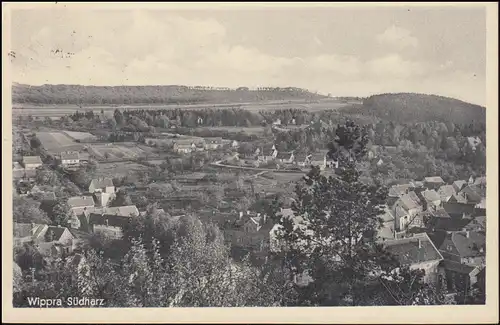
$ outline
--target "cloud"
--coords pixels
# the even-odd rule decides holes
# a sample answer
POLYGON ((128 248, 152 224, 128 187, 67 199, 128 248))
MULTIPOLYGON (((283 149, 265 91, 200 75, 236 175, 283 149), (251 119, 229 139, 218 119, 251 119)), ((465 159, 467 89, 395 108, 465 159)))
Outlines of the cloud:
POLYGON ((376 39, 380 44, 387 45, 394 47, 403 48, 417 48, 419 43, 417 38, 411 35, 411 31, 393 25, 388 28, 382 33, 376 36, 376 39))
POLYGON ((171 14, 161 14, 145 11, 127 12, 123 11, 111 14, 99 12, 88 15, 71 12, 59 13, 53 17, 46 15, 45 20, 27 16, 22 19, 23 34, 13 40, 14 50, 18 55, 13 63, 12 71, 16 82, 32 84, 59 83, 106 85, 120 85, 175 84, 225 86, 229 87, 246 86, 296 86, 333 94, 361 96, 375 92, 407 91, 436 92, 460 94, 464 92, 463 84, 474 90, 472 84, 479 84, 466 73, 456 75, 452 61, 435 63, 408 59, 399 51, 402 47, 416 47, 419 43, 408 31, 392 26, 376 38, 381 42, 395 45, 377 56, 363 59, 355 55, 316 51, 312 54, 299 57, 272 54, 253 45, 228 41, 226 26, 214 19, 199 19, 171 14), (75 53, 71 58, 60 59, 49 52, 55 48, 75 53), (46 21, 57 21, 51 25, 46 25, 46 21), (437 79, 441 85, 435 86, 437 79))

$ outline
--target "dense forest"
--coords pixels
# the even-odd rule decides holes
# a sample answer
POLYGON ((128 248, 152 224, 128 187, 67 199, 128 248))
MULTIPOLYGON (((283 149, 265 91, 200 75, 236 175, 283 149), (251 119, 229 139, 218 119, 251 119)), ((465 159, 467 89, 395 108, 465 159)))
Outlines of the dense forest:
POLYGON ((433 120, 443 122, 450 121, 456 123, 484 122, 486 118, 486 111, 484 107, 468 103, 458 100, 441 96, 409 93, 400 93, 398 94, 383 94, 371 96, 365 99, 362 105, 343 108, 341 110, 352 114, 356 113, 368 116, 372 116, 387 120, 403 123, 409 123, 431 121, 433 120))
POLYGON ((70 85, 51 85, 33 86, 18 84, 14 84, 12 90, 12 103, 39 104, 109 105, 148 104, 185 104, 208 103, 227 103, 295 100, 318 100, 327 97, 312 93, 306 90, 292 87, 282 88, 263 87, 252 91, 244 86, 236 89, 207 87, 193 87, 173 85, 165 86, 92 86, 70 85))

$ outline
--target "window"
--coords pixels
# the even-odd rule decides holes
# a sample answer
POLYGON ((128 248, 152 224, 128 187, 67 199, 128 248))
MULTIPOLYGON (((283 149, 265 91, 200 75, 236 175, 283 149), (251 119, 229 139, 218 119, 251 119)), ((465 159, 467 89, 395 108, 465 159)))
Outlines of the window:
POLYGON ((447 249, 448 251, 452 251, 453 250, 453 246, 451 245, 447 245, 447 249))

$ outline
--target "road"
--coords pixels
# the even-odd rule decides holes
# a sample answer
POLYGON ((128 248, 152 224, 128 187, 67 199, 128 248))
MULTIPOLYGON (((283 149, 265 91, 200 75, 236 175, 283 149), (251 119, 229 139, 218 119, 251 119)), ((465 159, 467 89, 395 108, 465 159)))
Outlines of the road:
POLYGON ((270 169, 251 167, 238 166, 222 164, 222 160, 221 160, 211 163, 212 167, 213 166, 236 169, 243 170, 247 170, 260 171, 262 172, 254 176, 260 175, 267 172, 291 173, 305 174, 306 172, 307 171, 290 170, 270 169))

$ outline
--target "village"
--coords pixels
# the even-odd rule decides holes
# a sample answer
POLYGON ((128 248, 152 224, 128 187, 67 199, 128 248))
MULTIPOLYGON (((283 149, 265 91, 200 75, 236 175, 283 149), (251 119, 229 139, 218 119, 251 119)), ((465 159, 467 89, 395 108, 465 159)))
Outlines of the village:
MULTIPOLYGON (((163 161, 166 153, 183 158, 191 157, 198 152, 213 152, 212 160, 200 162, 201 171, 189 171, 175 177, 169 182, 178 182, 180 188, 196 187, 189 195, 160 191, 153 196, 148 196, 149 202, 155 204, 154 213, 167 214, 172 220, 193 213, 202 221, 215 223, 223 232, 225 241, 230 247, 234 258, 250 253, 256 266, 266 260, 269 252, 279 250, 280 244, 276 237, 278 227, 261 207, 256 199, 241 205, 241 196, 245 197, 245 189, 251 188, 253 195, 264 199, 280 193, 289 198, 293 189, 291 185, 314 166, 328 175, 333 176, 340 163, 328 157, 326 150, 309 153, 279 152, 274 144, 262 141, 255 150, 239 151, 240 143, 236 140, 208 137, 192 137, 167 133, 135 143, 99 143, 91 133, 64 131, 39 132, 29 139, 29 134, 19 131, 21 147, 39 143, 35 150, 41 155, 21 156, 13 163, 14 197, 31 200, 51 213, 55 206, 67 206, 66 217, 58 225, 51 224, 14 222, 15 247, 21 247, 27 243, 32 244, 45 259, 50 260, 63 256, 81 259, 80 251, 92 234, 101 234, 118 241, 123 237, 122 229, 134 218, 152 212, 149 206, 138 206, 130 200, 116 199, 139 191, 141 187, 152 193, 162 182, 149 179, 143 185, 117 184, 116 174, 121 168, 126 177, 138 171, 130 166, 158 169, 155 164, 144 164, 144 155, 151 161, 163 161), (186 209, 186 201, 194 200, 192 193, 202 193, 217 184, 223 191, 215 206, 212 197, 186 209), (88 176, 85 181, 74 183, 71 175, 80 172, 88 176), (60 179, 57 186, 52 186, 44 179, 56 174, 60 179), (102 173, 95 172, 107 165, 113 166, 102 173), (239 191, 240 198, 232 201, 230 196, 239 191), (214 183, 209 174, 219 181, 225 177, 225 182, 214 183), (267 180, 268 184, 259 186, 259 181, 267 180)), ((399 258, 401 263, 412 268, 426 270, 425 282, 444 284, 451 295, 470 289, 485 279, 486 181, 484 176, 446 182, 439 176, 431 175, 420 180, 404 180, 390 187, 385 212, 381 217, 383 221, 377 232, 378 242, 399 258)), ((290 219, 298 226, 302 218, 294 213, 289 200, 285 201, 277 215, 290 219)), ((370 152, 369 157, 378 166, 384 162, 370 152)))

